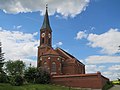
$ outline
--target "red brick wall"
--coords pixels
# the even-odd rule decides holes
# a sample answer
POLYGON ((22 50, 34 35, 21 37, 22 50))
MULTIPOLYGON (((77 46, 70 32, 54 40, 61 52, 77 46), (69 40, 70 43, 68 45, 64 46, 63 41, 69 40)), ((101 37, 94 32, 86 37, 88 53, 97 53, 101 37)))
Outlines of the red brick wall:
POLYGON ((99 74, 80 74, 78 75, 66 75, 52 76, 52 78, 51 82, 55 84, 66 86, 74 87, 87 88, 101 89, 104 85, 106 82, 106 81, 110 81, 108 79, 103 77, 99 74))

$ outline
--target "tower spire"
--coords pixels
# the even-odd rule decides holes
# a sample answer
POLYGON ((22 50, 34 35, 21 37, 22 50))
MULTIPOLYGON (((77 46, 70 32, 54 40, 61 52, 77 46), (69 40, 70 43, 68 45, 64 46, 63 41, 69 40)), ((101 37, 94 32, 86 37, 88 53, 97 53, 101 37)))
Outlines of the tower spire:
POLYGON ((51 30, 50 23, 49 22, 48 9, 48 4, 46 4, 46 10, 43 23, 41 29, 47 29, 51 30))

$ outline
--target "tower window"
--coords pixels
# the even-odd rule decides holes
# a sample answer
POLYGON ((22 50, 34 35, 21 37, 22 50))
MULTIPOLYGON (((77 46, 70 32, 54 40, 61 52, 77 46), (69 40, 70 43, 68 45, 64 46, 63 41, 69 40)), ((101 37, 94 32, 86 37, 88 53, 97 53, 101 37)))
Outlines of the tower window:
POLYGON ((44 43, 44 38, 42 38, 42 43, 44 43))
POLYGON ((49 46, 51 43, 51 39, 49 37, 48 42, 49 46))
POLYGON ((52 65, 51 72, 56 72, 56 63, 54 62, 52 62, 52 65))

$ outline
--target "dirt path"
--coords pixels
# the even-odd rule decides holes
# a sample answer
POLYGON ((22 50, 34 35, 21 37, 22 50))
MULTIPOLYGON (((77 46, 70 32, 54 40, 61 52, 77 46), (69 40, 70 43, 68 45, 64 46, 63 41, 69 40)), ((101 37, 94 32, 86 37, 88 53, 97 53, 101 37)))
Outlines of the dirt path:
POLYGON ((108 90, 120 90, 120 85, 116 85, 114 86, 110 89, 108 90))

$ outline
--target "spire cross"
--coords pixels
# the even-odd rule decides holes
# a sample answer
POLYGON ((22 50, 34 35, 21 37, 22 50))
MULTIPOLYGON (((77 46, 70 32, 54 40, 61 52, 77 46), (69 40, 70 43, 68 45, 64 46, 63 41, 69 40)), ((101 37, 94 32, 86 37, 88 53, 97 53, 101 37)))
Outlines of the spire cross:
POLYGON ((48 8, 48 4, 46 2, 46 11, 48 8))

